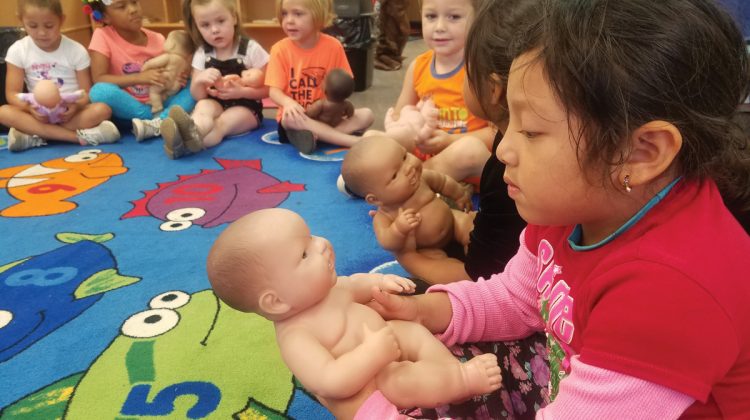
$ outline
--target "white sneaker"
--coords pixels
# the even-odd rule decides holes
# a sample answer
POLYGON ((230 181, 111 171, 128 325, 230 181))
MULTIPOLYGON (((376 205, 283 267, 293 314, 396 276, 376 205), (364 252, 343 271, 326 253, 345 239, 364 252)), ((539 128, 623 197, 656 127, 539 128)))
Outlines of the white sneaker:
POLYGON ((47 144, 44 139, 43 139, 37 135, 30 135, 22 132, 12 127, 11 127, 8 134, 8 150, 12 152, 19 152, 30 148, 39 147, 47 144))
POLYGON ((87 145, 96 146, 100 144, 113 143, 120 139, 120 134, 115 124, 110 121, 104 121, 97 126, 89 129, 80 129, 76 131, 79 141, 83 145, 87 145))
POLYGON ((135 136, 136 141, 140 142, 146 139, 161 135, 160 130, 161 118, 147 119, 141 119, 133 118, 132 121, 132 130, 135 136))

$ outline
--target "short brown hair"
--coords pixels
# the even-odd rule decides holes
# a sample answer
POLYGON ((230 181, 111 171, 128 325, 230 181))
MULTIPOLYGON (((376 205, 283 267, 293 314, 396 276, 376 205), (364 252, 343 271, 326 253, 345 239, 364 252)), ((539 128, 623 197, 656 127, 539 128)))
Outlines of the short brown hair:
MULTIPOLYGON (((305 6, 312 14, 314 24, 317 30, 320 30, 331 25, 336 16, 333 10, 333 5, 331 0, 304 0, 305 6)), ((280 24, 282 20, 281 11, 284 0, 276 0, 277 17, 280 24)))
POLYGON ((17 6, 18 16, 23 18, 23 13, 26 7, 34 7, 51 10, 55 15, 61 18, 63 17, 63 12, 60 0, 18 0, 17 6))

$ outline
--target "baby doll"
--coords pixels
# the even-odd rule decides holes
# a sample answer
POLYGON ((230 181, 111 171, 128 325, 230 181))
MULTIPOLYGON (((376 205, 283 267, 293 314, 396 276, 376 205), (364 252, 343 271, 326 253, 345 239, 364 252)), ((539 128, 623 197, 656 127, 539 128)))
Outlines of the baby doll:
POLYGON ((79 90, 67 93, 61 93, 56 83, 51 80, 40 80, 36 85, 31 93, 18 93, 17 97, 23 101, 28 102, 38 113, 47 116, 49 124, 57 124, 63 121, 61 116, 68 109, 67 105, 76 101, 84 95, 84 90, 79 90))
POLYGON ((318 100, 309 105, 306 110, 306 115, 311 118, 322 122, 332 127, 338 126, 341 121, 346 118, 350 118, 354 113, 354 105, 346 99, 352 94, 354 87, 354 80, 347 72, 342 69, 337 68, 330 71, 327 75, 324 82, 324 89, 326 97, 318 100))
POLYGON ((214 84, 208 88, 208 92, 215 96, 219 92, 228 87, 241 85, 256 88, 262 88, 264 85, 264 72, 259 69, 252 68, 242 71, 241 75, 233 74, 228 74, 218 78, 214 84))
POLYGON ((434 132, 438 126, 438 121, 439 111, 430 97, 428 99, 418 101, 417 105, 407 105, 402 108, 397 120, 393 120, 393 107, 387 110, 384 122, 385 131, 386 135, 397 140, 403 139, 403 141, 398 141, 402 144, 409 144, 416 141, 417 144, 434 136, 434 132))
POLYGON ((329 240, 311 235, 304 220, 293 211, 277 208, 256 211, 233 222, 217 239, 210 250, 207 261, 208 278, 216 295, 228 305, 240 311, 257 313, 273 322, 281 355, 294 376, 339 419, 353 419, 358 412, 368 418, 396 418, 396 408, 431 407, 491 392, 500 387, 500 369, 494 354, 483 354, 464 363, 459 362, 443 344, 418 322, 386 321, 366 304, 378 290, 394 293, 414 291, 414 283, 396 275, 362 274, 338 277, 335 268, 335 255, 329 240))
POLYGON ((168 35, 164 44, 164 53, 150 59, 143 64, 142 71, 160 68, 164 69, 164 75, 167 82, 164 86, 149 85, 149 93, 152 113, 157 113, 163 110, 163 101, 181 90, 180 75, 190 69, 190 57, 193 52, 193 44, 189 34, 184 30, 172 30, 168 35))
POLYGON ((459 208, 469 211, 471 203, 469 191, 447 175, 422 168, 422 162, 392 138, 374 135, 364 138, 350 149, 343 160, 341 174, 346 187, 369 203, 378 207, 373 218, 373 225, 378 242, 385 249, 396 253, 413 251, 407 249, 407 240, 413 233, 416 248, 442 248, 455 238, 464 247, 468 244, 469 234, 473 228, 474 212, 465 212, 452 209, 436 193, 442 194, 454 200, 459 208))

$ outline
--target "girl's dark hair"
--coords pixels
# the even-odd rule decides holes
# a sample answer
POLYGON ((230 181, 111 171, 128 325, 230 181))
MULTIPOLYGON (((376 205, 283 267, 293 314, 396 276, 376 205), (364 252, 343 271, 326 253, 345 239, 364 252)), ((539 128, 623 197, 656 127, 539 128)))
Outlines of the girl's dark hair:
POLYGON ((623 143, 635 129, 650 121, 663 120, 674 124, 684 137, 682 147, 676 159, 678 174, 687 179, 703 179, 709 177, 716 181, 726 201, 747 208, 750 204, 750 159, 747 135, 731 120, 750 89, 750 71, 745 44, 741 33, 731 16, 709 0, 544 0, 544 17, 519 38, 513 52, 514 56, 533 50, 543 64, 545 75, 562 106, 580 120, 580 132, 572 134, 579 144, 583 167, 599 168, 608 178, 613 165, 623 165, 630 151, 623 143))
MULTIPOLYGON (((492 74, 497 74, 504 90, 507 85, 508 76, 513 58, 510 52, 510 45, 513 38, 533 21, 538 20, 541 15, 540 0, 476 0, 474 4, 475 14, 473 23, 468 32, 465 47, 465 69, 467 79, 472 90, 478 93, 477 97, 482 98, 482 89, 486 88, 492 74)), ((485 109, 485 101, 480 99, 479 103, 486 115, 500 115, 507 119, 507 106, 503 100, 501 112, 485 109)))

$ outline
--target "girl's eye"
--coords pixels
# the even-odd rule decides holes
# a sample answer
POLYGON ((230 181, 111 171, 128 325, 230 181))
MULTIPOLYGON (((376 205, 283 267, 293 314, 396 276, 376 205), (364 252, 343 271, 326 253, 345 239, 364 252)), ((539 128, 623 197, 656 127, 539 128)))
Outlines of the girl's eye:
POLYGON ((426 13, 425 18, 430 20, 435 19, 435 15, 433 14, 427 14, 426 13))
POLYGON ((463 17, 460 15, 452 15, 450 16, 451 20, 459 20, 463 17))
POLYGON ((535 132, 528 131, 524 130, 522 130, 518 132, 523 135, 527 138, 532 139, 538 136, 539 133, 535 132))

